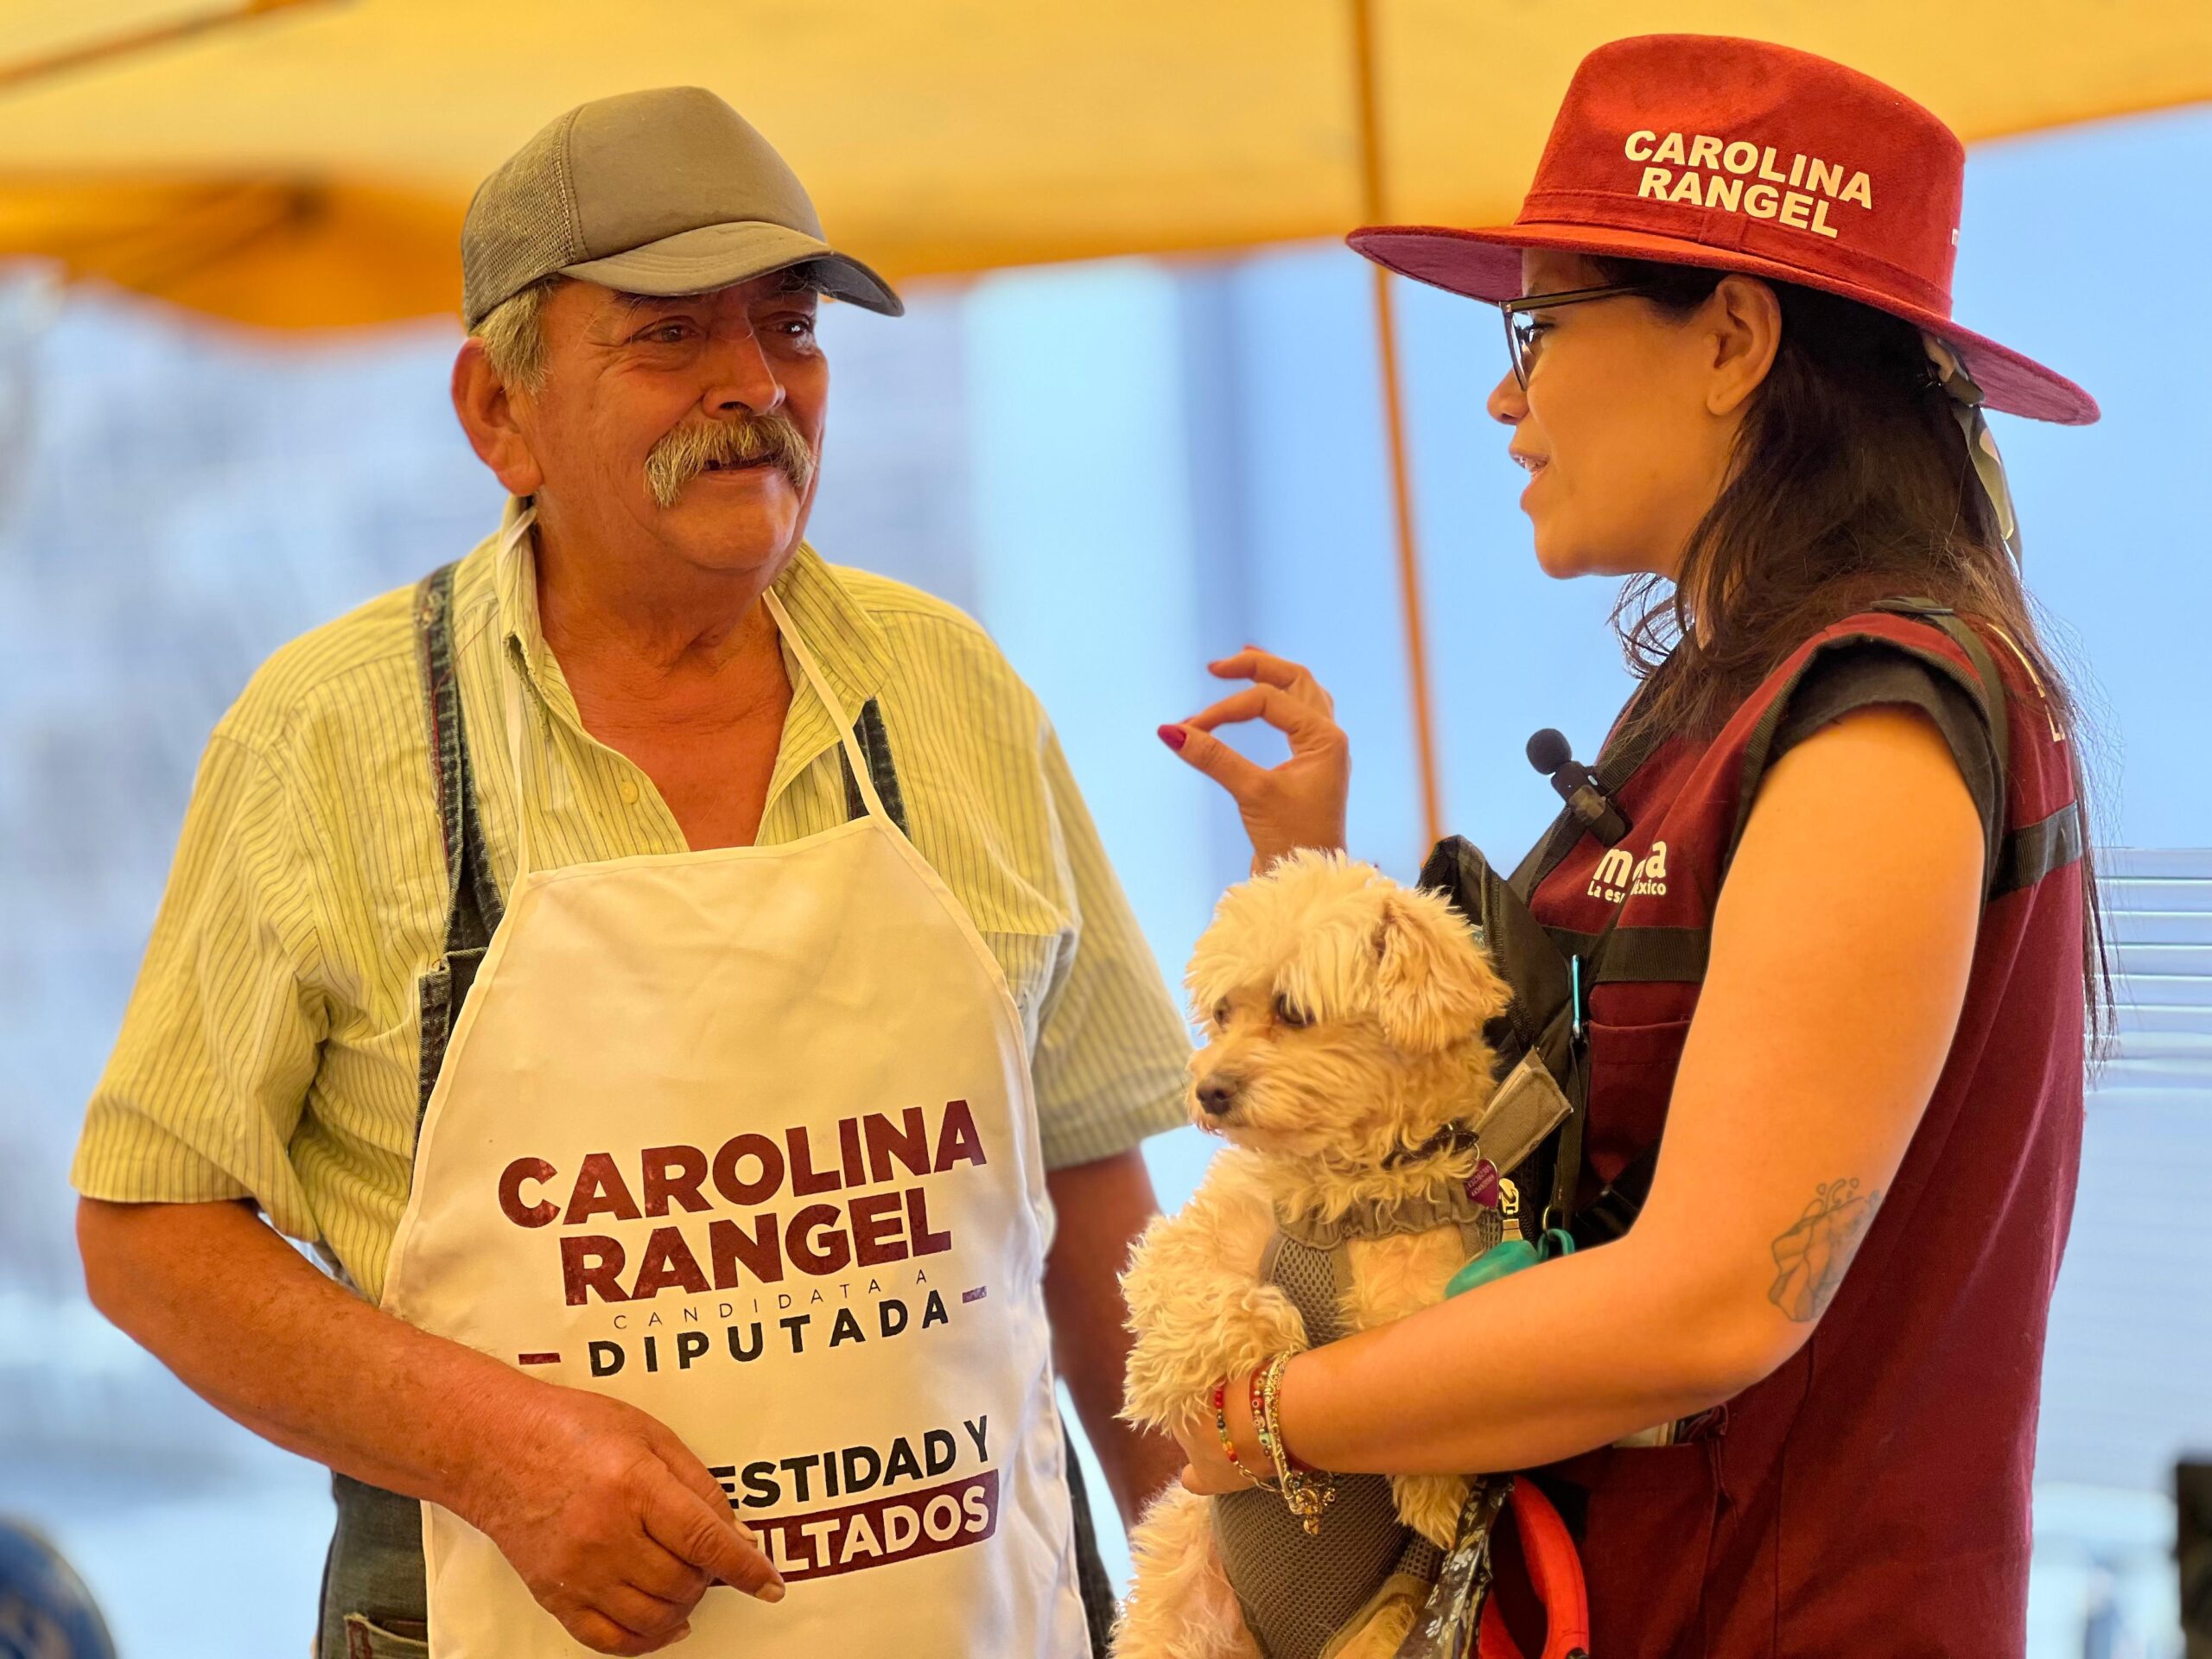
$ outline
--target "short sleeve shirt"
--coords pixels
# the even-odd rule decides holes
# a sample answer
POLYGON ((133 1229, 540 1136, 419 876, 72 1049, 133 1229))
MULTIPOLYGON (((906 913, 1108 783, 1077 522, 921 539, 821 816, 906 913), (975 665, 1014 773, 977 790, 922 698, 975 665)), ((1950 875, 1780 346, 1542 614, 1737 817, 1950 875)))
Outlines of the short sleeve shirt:
MULTIPOLYGON (((128 1203, 251 1199, 283 1233, 322 1245, 367 1297, 380 1296, 386 1255, 409 1192, 418 1109, 419 980, 439 960, 447 927, 444 860, 410 590, 399 590, 293 642, 266 663, 212 735, 190 801, 173 870, 116 1047, 89 1106, 72 1178, 86 1196, 128 1203)), ((950 606, 887 578, 831 566, 804 547, 774 587, 852 723, 870 697, 878 702, 912 842, 963 905, 1007 977, 1028 1038, 1042 1147, 1048 1168, 1103 1159, 1179 1122, 1188 1034, 1114 874, 1046 714, 980 626, 950 606)), ((454 584, 456 673, 493 877, 504 891, 515 871, 517 793, 507 759, 505 675, 520 674, 537 703, 527 791, 532 863, 562 865, 684 851, 683 835, 647 776, 588 733, 539 626, 528 543, 502 563, 493 537, 460 563, 454 584)), ((836 727, 785 655, 794 689, 757 841, 779 844, 836 826, 849 812, 836 727)))
POLYGON ((1913 707, 1934 723, 1955 758, 1983 824, 1987 871, 1993 880, 2005 830, 2003 787, 1986 715, 1962 682, 1916 654, 1890 641, 1859 640, 1831 646, 1815 657, 1789 693, 1770 751, 1770 764, 1816 732, 1857 709, 1874 706, 1913 707))

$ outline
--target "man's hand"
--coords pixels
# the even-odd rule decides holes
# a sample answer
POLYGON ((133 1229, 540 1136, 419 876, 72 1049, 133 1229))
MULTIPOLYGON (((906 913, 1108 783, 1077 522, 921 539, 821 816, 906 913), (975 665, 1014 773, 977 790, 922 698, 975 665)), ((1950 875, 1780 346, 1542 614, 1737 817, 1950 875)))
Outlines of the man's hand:
POLYGON ((679 1439, 650 1415, 620 1402, 518 1376, 515 1389, 500 1389, 480 1433, 486 1455, 460 1482, 455 1511, 492 1538, 538 1600, 577 1641, 601 1654, 640 1655, 659 1650, 689 1634, 689 1614, 711 1585, 726 1584, 773 1603, 785 1590, 752 1531, 734 1520, 721 1486, 679 1439))
POLYGON ((83 1199, 78 1218, 89 1293, 97 1306, 213 1403, 266 1439, 370 1484, 443 1504, 490 1536, 537 1597, 579 1642, 605 1654, 647 1654, 680 1638, 698 1599, 715 1582, 777 1600, 783 1585, 701 1462, 659 1421, 621 1402, 528 1377, 485 1354, 409 1325, 332 1281, 240 1202, 130 1205, 83 1199))

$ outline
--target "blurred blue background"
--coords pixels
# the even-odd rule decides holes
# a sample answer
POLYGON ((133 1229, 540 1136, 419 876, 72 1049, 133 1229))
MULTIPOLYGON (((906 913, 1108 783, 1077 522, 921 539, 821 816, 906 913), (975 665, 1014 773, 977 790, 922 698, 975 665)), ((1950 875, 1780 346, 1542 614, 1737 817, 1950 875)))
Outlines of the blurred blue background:
MULTIPOLYGON (((263 656, 292 635, 464 551, 495 524, 500 495, 463 445, 445 399, 451 325, 278 344, 22 276, 0 286, 0 1164, 15 1176, 0 1213, 0 1506, 50 1530, 108 1604, 126 1656, 302 1652, 329 1514, 321 1472, 257 1442, 201 1406, 85 1305, 70 1236, 67 1154, 134 976, 205 734, 263 656)), ((978 613, 1044 698, 1168 977, 1246 858, 1232 812, 1152 735, 1212 696, 1202 661, 1253 639, 1309 664, 1336 695, 1356 753, 1353 849, 1409 877, 1421 849, 1364 264, 1328 245, 1208 263, 1122 262, 1010 272, 917 293, 898 322, 833 308, 823 326, 836 373, 825 481, 811 538, 830 557, 912 580, 978 613)), ((2095 391, 2107 417, 2086 431, 1999 421, 2025 531, 2029 580, 2097 717, 2099 810, 2128 971, 2124 1047, 2092 1097, 2079 1208, 2052 1325, 2040 1448, 2035 1655, 2175 1655, 2171 1465, 2184 1449, 2212 1447, 2212 818, 2204 474, 2212 463, 2212 321, 2199 305, 2212 231, 2188 206, 2212 168, 2212 110, 2049 133, 1973 152, 1957 289, 1961 318, 2053 364, 2095 391)), ((1510 862, 1548 819, 1552 797, 1520 754, 1533 728, 1559 726, 1587 759, 1629 686, 1605 624, 1610 587, 1548 582, 1535 568, 1503 436, 1481 407, 1504 361, 1492 310, 1403 285, 1401 309, 1449 825, 1510 862)), ((1164 1205, 1195 1187, 1207 1147, 1187 1130, 1147 1149, 1164 1205)))

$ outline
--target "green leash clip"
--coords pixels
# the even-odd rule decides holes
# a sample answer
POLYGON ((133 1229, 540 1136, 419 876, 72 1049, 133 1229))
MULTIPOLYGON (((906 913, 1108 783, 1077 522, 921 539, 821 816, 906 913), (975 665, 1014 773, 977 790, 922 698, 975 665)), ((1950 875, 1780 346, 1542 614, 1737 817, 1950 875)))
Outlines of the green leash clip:
POLYGON ((1524 1268, 1572 1254, 1576 1247, 1573 1237, 1565 1229, 1548 1228, 1533 1242, 1521 1236, 1520 1202, 1516 1185, 1510 1180, 1499 1181, 1499 1207, 1505 1224, 1506 1236, 1480 1255, 1465 1264, 1448 1282, 1446 1298, 1503 1278, 1524 1268))

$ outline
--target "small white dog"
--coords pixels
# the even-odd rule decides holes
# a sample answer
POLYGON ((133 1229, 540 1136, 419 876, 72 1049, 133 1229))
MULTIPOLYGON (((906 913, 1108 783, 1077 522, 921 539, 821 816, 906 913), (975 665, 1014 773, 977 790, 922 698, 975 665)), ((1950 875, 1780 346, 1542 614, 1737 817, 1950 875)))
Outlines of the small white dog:
MULTIPOLYGON (((1330 1250, 1338 1306, 1321 1313, 1322 1339, 1388 1323, 1437 1301, 1475 1245, 1465 1184, 1481 1156, 1468 1129, 1494 1090, 1484 1023, 1505 1009, 1510 995, 1467 926, 1440 895, 1401 887, 1368 865, 1302 852, 1226 893, 1195 950, 1186 982, 1209 1041, 1192 1059, 1191 1120, 1228 1140, 1188 1206, 1154 1222, 1136 1247, 1123 1283, 1136 1340, 1126 1376, 1125 1418, 1168 1433, 1212 1432, 1211 1386, 1309 1343, 1308 1318, 1271 1272, 1291 1231, 1330 1250)), ((1332 1508, 1317 1540, 1298 1534, 1280 1497, 1256 1492, 1210 1500, 1176 1486, 1152 1504, 1133 1538, 1135 1588, 1116 1633, 1116 1659, 1240 1659, 1327 1647, 1334 1659, 1392 1653, 1420 1609, 1415 1585, 1401 1576, 1359 1606, 1338 1608, 1346 1624, 1329 1633, 1312 1626, 1314 1585, 1347 1576, 1318 1568, 1351 1502, 1332 1508)), ((1400 1522, 1440 1548, 1448 1548, 1468 1483, 1456 1477, 1364 1478, 1370 1534, 1379 1525, 1394 1551, 1400 1522)), ((1370 1551, 1354 1575, 1389 1578, 1370 1551)))

